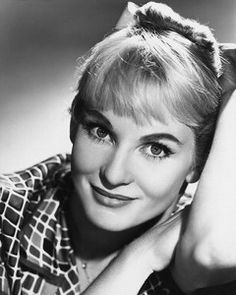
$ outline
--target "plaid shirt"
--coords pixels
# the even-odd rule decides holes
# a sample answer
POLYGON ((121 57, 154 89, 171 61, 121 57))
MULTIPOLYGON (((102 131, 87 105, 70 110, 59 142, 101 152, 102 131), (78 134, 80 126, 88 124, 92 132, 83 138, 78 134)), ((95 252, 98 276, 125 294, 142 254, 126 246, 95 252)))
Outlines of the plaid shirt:
MULTIPOLYGON (((70 174, 70 156, 59 154, 26 170, 15 173, 0 176, 0 249, 0 294, 42 294, 46 295, 57 294, 65 294, 69 295, 80 294, 80 290, 79 273, 76 264, 75 256, 71 245, 65 216, 66 206, 66 201, 70 195, 72 188, 72 184, 70 174)), ((177 287, 171 277, 168 270, 158 273, 154 272, 146 281, 140 291, 138 295, 152 295, 157 294, 164 295, 174 295, 183 294, 177 287)))

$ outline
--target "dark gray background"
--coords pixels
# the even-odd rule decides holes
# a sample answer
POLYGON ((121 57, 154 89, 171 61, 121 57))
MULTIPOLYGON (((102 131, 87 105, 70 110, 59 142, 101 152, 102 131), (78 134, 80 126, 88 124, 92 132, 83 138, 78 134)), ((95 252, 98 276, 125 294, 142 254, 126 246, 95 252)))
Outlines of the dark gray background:
MULTIPOLYGON (((68 137, 69 116, 67 110, 73 96, 73 90, 75 86, 75 74, 76 58, 85 53, 87 49, 102 38, 114 26, 126 4, 124 0, 0 0, 0 88, 1 92, 0 103, 0 171, 7 172, 23 168, 58 152, 70 151, 71 146, 68 137)), ((230 42, 236 42, 236 0, 170 0, 163 1, 185 16, 196 18, 213 28, 219 41, 230 42)), ((146 3, 137 0, 136 4, 146 3)))

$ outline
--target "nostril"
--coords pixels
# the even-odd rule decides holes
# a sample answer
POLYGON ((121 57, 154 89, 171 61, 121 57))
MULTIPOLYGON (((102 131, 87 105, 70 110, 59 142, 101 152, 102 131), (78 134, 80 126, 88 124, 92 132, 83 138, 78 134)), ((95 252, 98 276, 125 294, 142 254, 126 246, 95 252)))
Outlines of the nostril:
POLYGON ((115 185, 108 181, 108 180, 104 172, 105 171, 101 171, 101 169, 99 174, 100 180, 103 186, 108 189, 112 189, 116 187, 116 185, 115 185))

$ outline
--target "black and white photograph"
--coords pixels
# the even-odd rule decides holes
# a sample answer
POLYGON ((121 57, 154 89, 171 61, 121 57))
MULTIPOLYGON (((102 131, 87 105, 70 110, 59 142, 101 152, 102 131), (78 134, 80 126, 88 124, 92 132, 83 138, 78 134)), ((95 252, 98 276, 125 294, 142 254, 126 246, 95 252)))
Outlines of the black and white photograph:
POLYGON ((161 1, 87 0, 0 0, 0 271, 0 295, 229 295, 236 295, 236 0, 165 0, 161 1))

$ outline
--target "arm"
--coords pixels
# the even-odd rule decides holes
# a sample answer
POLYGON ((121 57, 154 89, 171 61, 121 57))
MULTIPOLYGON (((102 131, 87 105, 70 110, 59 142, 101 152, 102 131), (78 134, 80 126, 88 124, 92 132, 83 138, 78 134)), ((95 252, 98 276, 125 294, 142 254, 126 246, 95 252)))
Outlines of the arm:
POLYGON ((227 49, 226 53, 230 61, 230 65, 225 73, 222 83, 224 91, 224 97, 218 120, 215 134, 211 150, 207 161, 201 176, 191 209, 186 228, 177 247, 175 265, 173 272, 175 279, 184 290, 189 291, 210 285, 214 285, 227 282, 232 280, 236 280, 236 231, 236 199, 236 97, 236 91, 232 90, 236 88, 236 50, 233 46, 227 49))
POLYGON ((83 295, 132 295, 137 295, 140 289, 145 281, 153 271, 159 271, 165 268, 170 263, 174 249, 179 238, 182 222, 182 213, 178 213, 160 225, 153 227, 131 243, 124 248, 120 253, 107 267, 98 277, 83 293, 83 295))
POLYGON ((145 262, 145 259, 141 259, 142 253, 138 251, 140 250, 128 248, 121 252, 108 266, 98 277, 82 294, 85 295, 107 295, 111 294, 116 295, 122 294, 123 295, 137 295, 144 282, 148 277, 151 273, 151 269, 148 268, 145 262))

